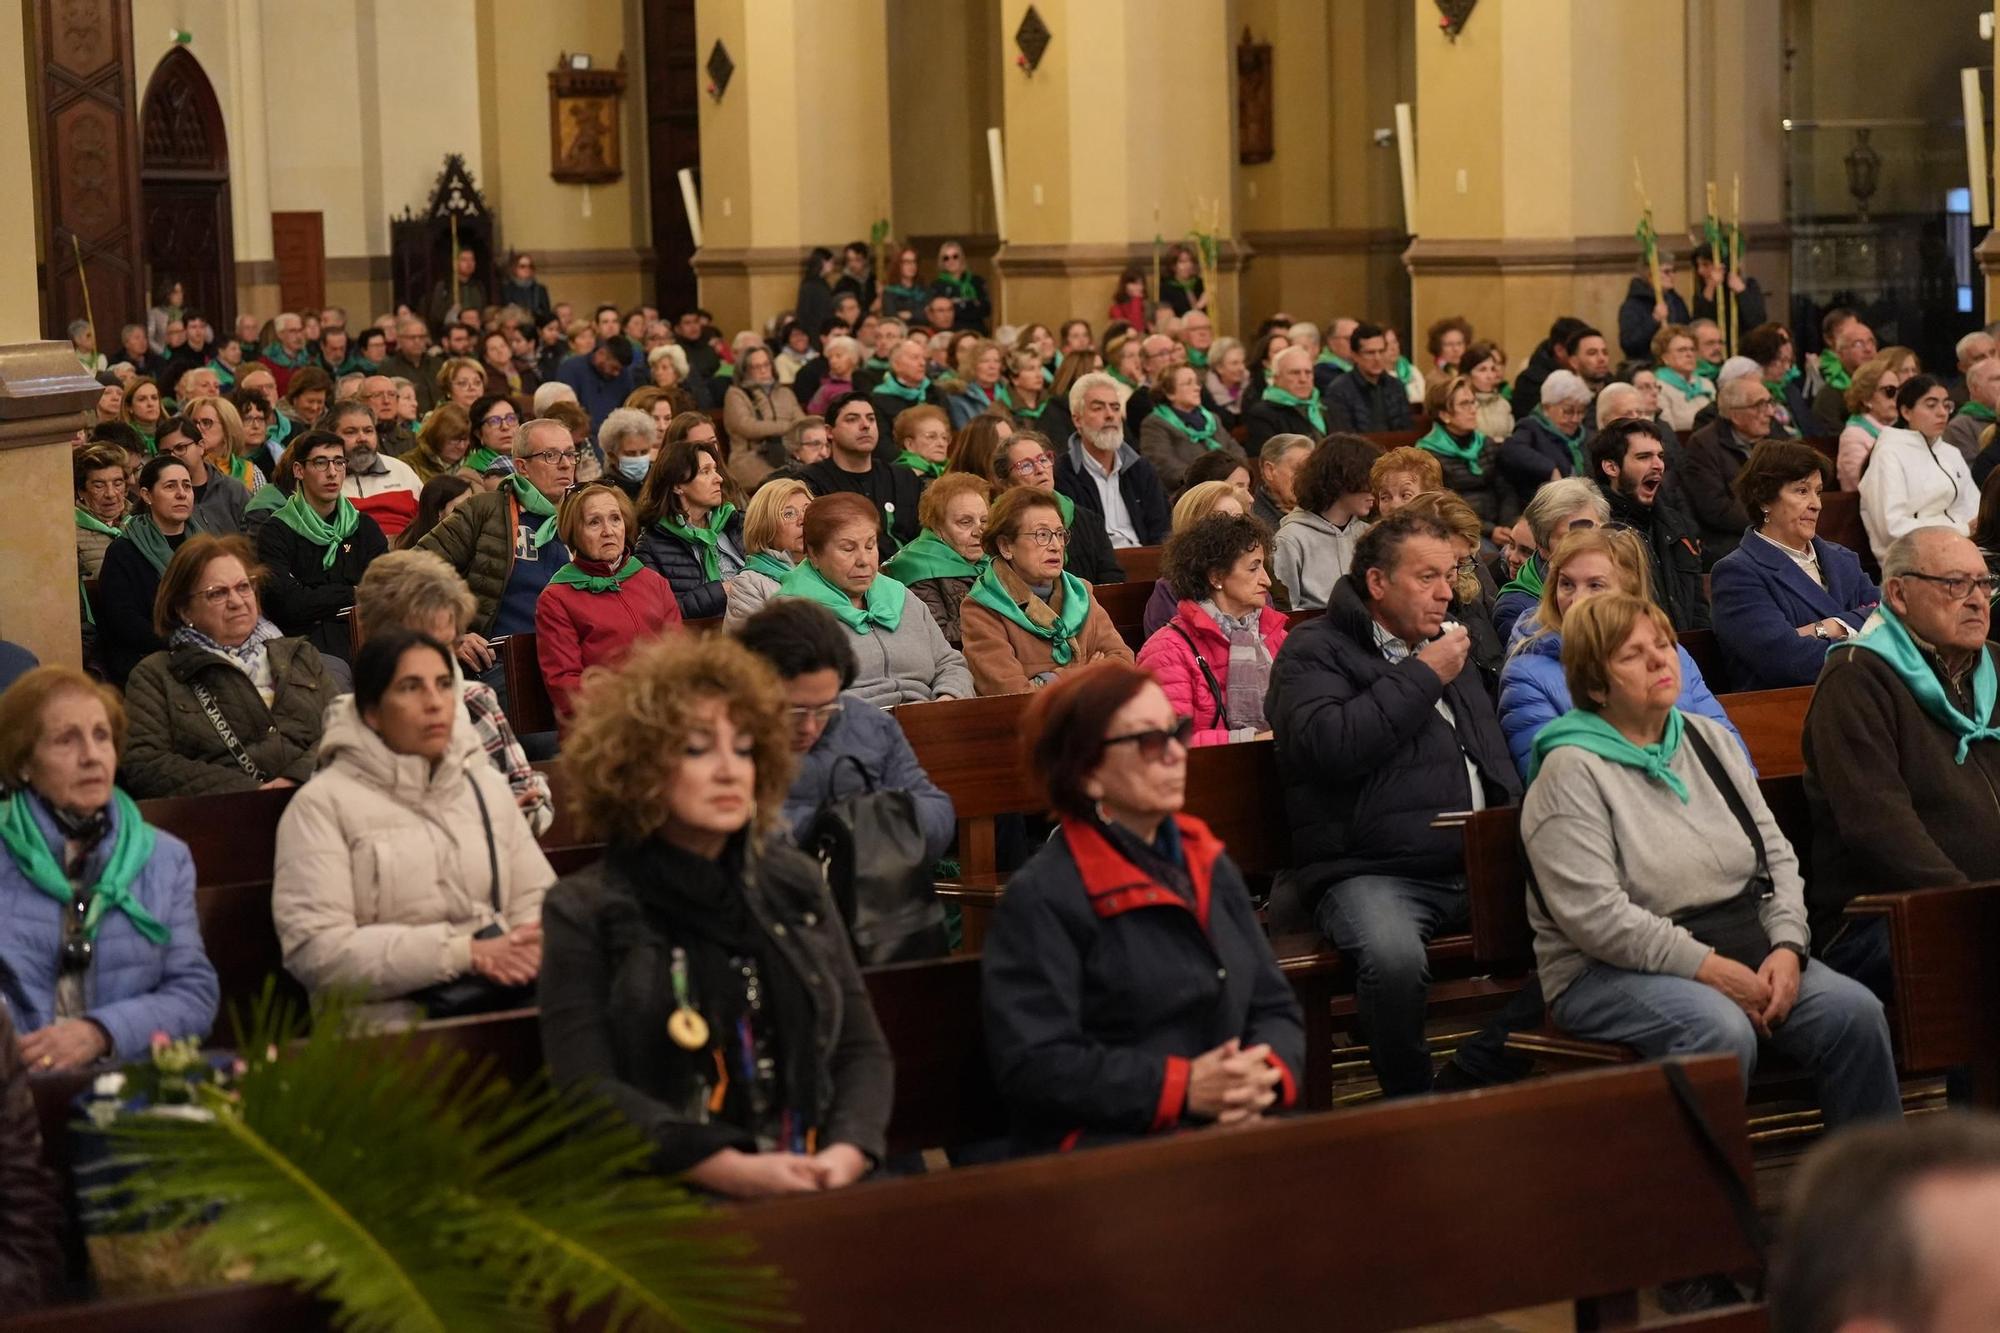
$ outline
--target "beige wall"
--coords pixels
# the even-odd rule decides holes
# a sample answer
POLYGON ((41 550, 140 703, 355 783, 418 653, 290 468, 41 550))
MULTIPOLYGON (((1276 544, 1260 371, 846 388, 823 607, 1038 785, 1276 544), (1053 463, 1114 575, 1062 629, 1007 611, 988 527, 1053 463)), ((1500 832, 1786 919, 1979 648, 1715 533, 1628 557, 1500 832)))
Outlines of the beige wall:
MULTIPOLYGON (((30 294, 37 292, 38 223, 36 194, 32 189, 15 188, 0 192, 0 291, 10 292, 10 299, 0 302, 0 344, 40 338, 41 324, 37 302, 30 294)), ((34 148, 30 131, 24 12, 19 4, 0 4, 0 178, 17 183, 36 179, 34 148)))
POLYGON ((898 237, 992 233, 995 227, 986 130, 1002 124, 1003 43, 998 0, 960 0, 942 5, 933 0, 888 0, 889 129, 892 161, 908 165, 894 174, 892 224, 898 237))

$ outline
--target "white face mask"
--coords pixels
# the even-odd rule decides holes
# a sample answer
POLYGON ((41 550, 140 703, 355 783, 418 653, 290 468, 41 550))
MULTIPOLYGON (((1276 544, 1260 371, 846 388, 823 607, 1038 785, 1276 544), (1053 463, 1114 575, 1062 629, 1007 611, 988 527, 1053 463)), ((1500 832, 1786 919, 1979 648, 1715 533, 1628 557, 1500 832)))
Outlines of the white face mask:
POLYGON ((642 456, 622 456, 617 461, 618 470, 626 479, 642 483, 648 474, 653 462, 652 457, 642 456))

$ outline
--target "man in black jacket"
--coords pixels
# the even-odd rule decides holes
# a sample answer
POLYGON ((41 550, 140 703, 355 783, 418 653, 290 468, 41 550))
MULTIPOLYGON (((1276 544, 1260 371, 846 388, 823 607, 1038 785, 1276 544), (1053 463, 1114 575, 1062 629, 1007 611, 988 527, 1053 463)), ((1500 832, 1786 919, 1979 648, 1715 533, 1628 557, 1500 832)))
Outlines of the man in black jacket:
POLYGON ((1105 373, 1093 372, 1080 377, 1072 387, 1069 401, 1077 430, 1056 460, 1055 489, 1079 505, 1100 515, 1113 547, 1153 546, 1163 543, 1169 534, 1171 516, 1163 487, 1151 463, 1141 457, 1125 438, 1117 382, 1105 373))
POLYGON ((1718 413, 1712 422, 1689 435, 1680 490, 1699 528, 1704 569, 1711 569, 1718 560, 1735 550, 1753 519, 1735 492, 1734 482, 1753 449, 1770 434, 1774 399, 1757 375, 1747 373, 1724 383, 1718 392, 1718 413))
POLYGON ((264 597, 267 614, 286 634, 306 637, 324 657, 346 663, 351 653, 349 624, 338 613, 353 606, 356 588, 369 563, 389 549, 379 525, 341 496, 347 468, 346 443, 331 431, 313 431, 293 445, 294 496, 258 530, 258 555, 268 569, 264 597))
MULTIPOLYGON (((1691 318, 1687 304, 1675 288, 1677 265, 1673 254, 1662 249, 1658 254, 1661 288, 1660 298, 1656 301, 1649 271, 1632 278, 1619 311, 1619 335, 1621 352, 1629 361, 1651 361, 1651 339, 1662 324, 1687 324, 1691 318)), ((1744 332, 1755 325, 1743 324, 1744 332)))
POLYGON ((1552 323, 1548 337, 1534 349, 1527 364, 1515 381, 1511 400, 1516 421, 1525 420, 1540 405, 1542 385, 1555 370, 1573 370, 1570 361, 1569 345, 1573 336, 1589 328, 1586 322, 1573 316, 1561 316, 1552 323))
POLYGON ((1767 322, 1766 300, 1756 279, 1728 269, 1726 260, 1718 261, 1714 256, 1711 246, 1705 242, 1695 248, 1692 256, 1696 273, 1696 290, 1690 311, 1693 319, 1708 319, 1726 323, 1718 306, 1720 288, 1726 283, 1737 312, 1735 323, 1739 337, 1767 322))
MULTIPOLYGON (((1275 736, 1301 889, 1321 929, 1355 963, 1359 1013, 1371 1035, 1371 1059, 1385 1095, 1412 1095, 1431 1091, 1432 1071, 1424 1034, 1428 978, 1425 945, 1438 934, 1464 929, 1469 921, 1460 834, 1433 824, 1442 813, 1512 804, 1522 792, 1491 702, 1468 662, 1471 642, 1465 627, 1447 622, 1457 558, 1449 529, 1427 516, 1403 510, 1376 524, 1359 542, 1350 574, 1336 585, 1325 615, 1294 630, 1273 665, 1266 708, 1275 736)), ((1480 1064, 1498 1055, 1498 1029, 1461 1050, 1459 1062, 1477 1077, 1480 1064)))
POLYGON ((1413 423, 1406 391, 1400 380, 1390 373, 1385 331, 1379 326, 1367 323, 1355 325, 1351 337, 1353 368, 1334 379, 1327 395, 1327 411, 1330 428, 1337 432, 1371 433, 1410 430, 1413 423))
POLYGON ((849 491, 865 496, 881 511, 884 533, 879 553, 883 562, 919 535, 918 506, 922 482, 912 469, 894 466, 876 448, 882 437, 871 398, 857 391, 836 397, 828 406, 830 456, 804 469, 801 475, 816 496, 849 491))
POLYGON ((1596 480, 1609 503, 1612 521, 1635 530, 1648 551, 1653 595, 1678 630, 1707 629, 1711 624, 1710 607, 1703 587, 1700 537, 1693 521, 1672 494, 1664 492, 1666 432, 1648 420, 1628 420, 1599 432, 1587 445, 1587 456, 1596 480))
POLYGON ((1243 447, 1248 458, 1257 459, 1267 439, 1280 434, 1306 435, 1315 445, 1328 434, 1327 421, 1319 390, 1314 386, 1313 355, 1307 349, 1294 346, 1274 357, 1270 369, 1271 382, 1258 400, 1246 405, 1243 416, 1246 433, 1243 447))

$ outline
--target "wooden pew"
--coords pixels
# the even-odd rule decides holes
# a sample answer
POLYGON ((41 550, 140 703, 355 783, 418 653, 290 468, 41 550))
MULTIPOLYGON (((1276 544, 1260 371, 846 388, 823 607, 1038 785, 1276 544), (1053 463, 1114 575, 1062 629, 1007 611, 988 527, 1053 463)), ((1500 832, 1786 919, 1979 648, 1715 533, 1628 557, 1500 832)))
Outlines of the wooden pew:
POLYGON ((1990 1107, 2000 1104, 2000 971, 1993 944, 2000 939, 2000 882, 1868 895, 1850 902, 1849 915, 1885 918, 1889 927, 1894 989, 1888 1017, 1903 1066, 1926 1071, 1972 1065, 1977 1100, 1990 1107))
POLYGON ((1150 581, 1159 578, 1162 547, 1156 546, 1115 548, 1114 555, 1128 582, 1150 581))
MULTIPOLYGON (((1521 1084, 1468 1096, 1422 1099, 1272 1123, 1229 1134, 1207 1133, 773 1202, 735 1213, 740 1228, 792 1283, 792 1307, 810 1328, 899 1327, 994 1329, 1056 1324, 1066 1328, 1277 1328, 1302 1319, 1360 1333, 1435 1323, 1578 1297, 1608 1298, 1579 1309, 1579 1328, 1635 1309, 1634 1293, 1664 1280, 1748 1267, 1757 1257, 1659 1068, 1646 1065, 1521 1084), (1272 1226, 1284 1200, 1317 1200, 1309 1227, 1272 1226), (913 1255, 986 1255, 979 1263, 910 1262, 913 1255), (995 1255, 1031 1253, 1042 1261, 992 1262, 995 1255), (1195 1256, 1167 1273, 1162 1256, 1195 1256)), ((1733 1062, 1724 1056, 1681 1061, 1737 1178, 1750 1188, 1746 1119, 1733 1062)))
POLYGON ((220 795, 150 799, 137 803, 146 822, 187 842, 194 861, 198 887, 268 886, 273 876, 277 825, 296 788, 281 788, 220 795))
MULTIPOLYGON (((1290 1117, 1231 1133, 1208 1132, 732 1207, 722 1219, 789 1283, 790 1307, 806 1328, 1239 1328, 1321 1322, 1369 1333, 1575 1299, 1579 1328, 1630 1321, 1640 1291, 1667 1280, 1754 1267, 1758 1255, 1737 1225, 1728 1195, 1656 1066, 1601 1071, 1466 1095, 1395 1102, 1329 1116, 1290 1117), (1312 1226, 1272 1226, 1285 1200, 1339 1201, 1313 1210, 1312 1226), (1494 1200, 1506 1199, 1505 1225, 1495 1226, 1494 1200), (1195 1255, 1166 1272, 1162 1256, 1195 1255), (1031 1255, 1041 1262, 992 1262, 993 1257, 1031 1255)), ((287 1288, 261 1285, 59 1309, 5 1323, 8 1333, 116 1333, 191 1328, 217 1333, 330 1330, 329 1311, 287 1288)), ((1737 1179, 1752 1190, 1746 1120, 1731 1059, 1711 1055, 1679 1061, 1737 1179)), ((1758 1307, 1739 1307, 1671 1326, 1747 1333, 1764 1327, 1758 1307)))
POLYGON ((1822 509, 1816 534, 1825 540, 1845 546, 1857 553, 1865 571, 1879 580, 1879 569, 1861 516, 1859 491, 1828 491, 1822 495, 1822 509))
POLYGON ((1046 808, 1046 797, 1039 784, 1031 781, 1020 758, 1021 719, 1033 695, 1021 694, 900 705, 890 710, 928 776, 952 796, 959 820, 959 858, 962 872, 969 877, 992 876, 997 868, 994 819, 1001 815, 1040 812, 1046 808))
MULTIPOLYGON (((1801 442, 1819 452, 1827 461, 1830 467, 1837 467, 1838 459, 1838 435, 1804 437, 1801 442)), ((1834 479, 1826 486, 1829 494, 1840 485, 1836 472, 1834 479)))
POLYGON ((1743 738, 1760 777, 1769 779, 1803 773, 1802 741, 1804 721, 1813 693, 1812 685, 1790 688, 1717 695, 1718 701, 1743 738))
POLYGON ((1677 632, 1676 638, 1699 670, 1711 693, 1719 695, 1728 689, 1727 669, 1714 633, 1710 630, 1695 629, 1677 632))
POLYGON ((1093 586, 1090 594, 1101 605, 1120 635, 1135 654, 1145 643, 1144 612, 1154 593, 1156 581, 1152 579, 1133 579, 1125 583, 1093 586))
POLYGON ((509 721, 518 736, 557 730, 557 717, 537 657, 537 636, 530 632, 504 636, 495 641, 505 673, 507 690, 505 708, 509 721))

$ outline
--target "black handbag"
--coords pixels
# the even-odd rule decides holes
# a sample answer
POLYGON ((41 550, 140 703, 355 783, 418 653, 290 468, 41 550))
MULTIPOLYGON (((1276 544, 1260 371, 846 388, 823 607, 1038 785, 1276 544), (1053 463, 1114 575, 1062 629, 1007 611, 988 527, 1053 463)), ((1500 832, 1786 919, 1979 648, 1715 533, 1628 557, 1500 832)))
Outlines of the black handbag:
MULTIPOLYGON (((422 1006, 427 1018, 448 1018, 490 1013, 534 1006, 536 1002, 536 986, 532 983, 516 986, 507 986, 475 973, 469 974, 413 992, 408 998, 422 1006)), ((500 877, 495 836, 488 809, 474 777, 468 772, 467 777, 479 808, 488 853, 491 901, 496 914, 500 911, 500 877)), ((476 940, 498 938, 506 933, 498 923, 490 923, 471 937, 476 940)))
POLYGON ((1671 919, 1702 944, 1756 972, 1773 950, 1761 919, 1761 906, 1775 894, 1764 842, 1736 785, 1697 728, 1688 726, 1685 733, 1701 763, 1754 848, 1757 861, 1755 870, 1740 892, 1726 900, 1674 914, 1671 919))
POLYGON ((820 807, 804 841, 804 848, 819 858, 830 894, 852 940, 858 962, 863 966, 944 957, 949 951, 943 905, 937 896, 925 839, 911 792, 877 789, 865 766, 853 755, 835 760, 828 784, 843 762, 851 762, 862 777, 862 792, 829 800, 820 807))

